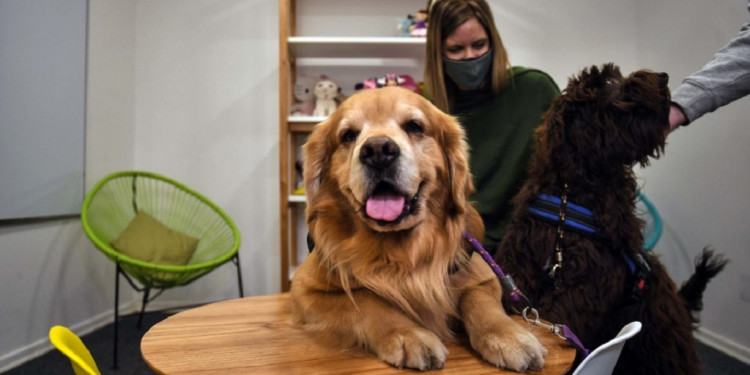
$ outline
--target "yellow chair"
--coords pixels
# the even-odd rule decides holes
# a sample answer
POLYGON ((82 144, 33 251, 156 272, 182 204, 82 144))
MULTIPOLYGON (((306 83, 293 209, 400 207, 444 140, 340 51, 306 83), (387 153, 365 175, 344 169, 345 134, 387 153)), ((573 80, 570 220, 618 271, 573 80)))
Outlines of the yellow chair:
POLYGON ((89 351, 78 336, 66 327, 58 325, 51 327, 49 334, 49 339, 53 345, 62 353, 69 358, 73 370, 76 375, 102 375, 89 351))

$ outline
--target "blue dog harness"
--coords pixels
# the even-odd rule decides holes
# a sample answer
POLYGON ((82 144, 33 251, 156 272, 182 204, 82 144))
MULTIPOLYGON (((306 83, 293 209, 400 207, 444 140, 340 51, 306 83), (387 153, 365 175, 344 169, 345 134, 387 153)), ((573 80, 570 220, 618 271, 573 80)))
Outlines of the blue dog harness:
MULTIPOLYGON (((597 231, 593 212, 585 207, 570 202, 566 202, 562 214, 565 218, 563 225, 567 228, 584 235, 592 235, 597 231)), ((561 223, 561 210, 563 203, 562 198, 546 194, 539 194, 528 210, 531 215, 539 219, 555 224, 561 223)))
MULTIPOLYGON (((559 197, 548 194, 540 193, 527 210, 532 217, 549 223, 558 225, 558 236, 555 247, 556 264, 553 265, 549 273, 552 278, 557 280, 558 273, 562 268, 564 231, 567 229, 585 236, 593 236, 597 234, 596 220, 592 211, 587 208, 568 201, 567 198, 568 186, 564 183, 564 190, 559 197)), ((630 275, 630 281, 626 284, 631 285, 626 292, 628 301, 635 302, 641 298, 651 273, 651 268, 642 249, 632 254, 625 252, 621 253, 630 275)))

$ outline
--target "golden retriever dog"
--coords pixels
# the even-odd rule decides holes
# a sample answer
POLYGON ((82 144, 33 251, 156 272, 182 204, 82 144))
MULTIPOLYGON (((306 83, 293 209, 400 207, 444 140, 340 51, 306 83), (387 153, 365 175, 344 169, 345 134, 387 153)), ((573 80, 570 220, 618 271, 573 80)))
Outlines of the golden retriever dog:
POLYGON ((424 370, 444 367, 447 351, 443 341, 467 336, 472 348, 491 364, 517 371, 542 368, 546 351, 533 335, 506 314, 501 304, 501 288, 497 277, 479 255, 473 256, 462 236, 465 230, 480 238, 484 230, 480 217, 467 199, 473 191, 463 130, 452 117, 443 113, 422 97, 403 88, 391 87, 364 91, 351 96, 326 120, 316 126, 303 148, 304 164, 303 171, 307 200, 306 220, 315 247, 295 273, 291 289, 293 320, 327 343, 347 348, 361 347, 392 366, 424 370))

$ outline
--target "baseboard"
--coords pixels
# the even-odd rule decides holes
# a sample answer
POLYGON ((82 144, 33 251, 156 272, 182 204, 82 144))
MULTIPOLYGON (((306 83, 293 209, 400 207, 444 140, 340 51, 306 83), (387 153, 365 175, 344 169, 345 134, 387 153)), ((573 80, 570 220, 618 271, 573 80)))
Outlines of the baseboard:
POLYGON ((695 332, 695 336, 697 340, 720 351, 725 354, 734 358, 746 364, 750 365, 750 348, 746 347, 727 338, 703 327, 699 327, 695 332))
MULTIPOLYGON (((46 336, 30 344, 12 351, 0 357, 0 373, 3 373, 28 361, 38 357, 54 349, 46 336)), ((84 321, 68 326, 74 332, 79 336, 83 336, 111 323, 113 319, 113 309, 99 314, 84 321)), ((122 315, 133 313, 137 309, 135 301, 134 302, 122 303, 119 310, 122 315)))

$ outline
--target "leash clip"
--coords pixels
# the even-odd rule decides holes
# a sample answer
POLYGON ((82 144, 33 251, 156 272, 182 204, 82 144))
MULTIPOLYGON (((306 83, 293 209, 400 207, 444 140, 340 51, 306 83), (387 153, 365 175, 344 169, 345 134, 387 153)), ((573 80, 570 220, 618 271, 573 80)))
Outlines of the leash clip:
POLYGON ((540 320, 538 312, 535 308, 528 307, 523 310, 522 315, 523 319, 532 326, 540 326, 551 330, 558 337, 565 340, 575 347, 580 350, 584 358, 589 355, 590 351, 586 348, 577 336, 564 324, 551 324, 545 323, 540 320), (529 318, 529 309, 534 318, 529 318))
POLYGON ((538 326, 548 329, 554 333, 557 336, 563 339, 566 339, 561 330, 560 324, 549 324, 542 321, 539 317, 538 311, 535 308, 527 307, 522 311, 522 318, 533 327, 538 326), (529 318, 529 311, 533 317, 534 318, 529 318))
POLYGON ((527 307, 523 309, 522 314, 523 319, 532 326, 540 326, 551 330, 558 337, 564 339, 573 345, 582 352, 584 357, 588 355, 589 352, 571 330, 565 324, 549 324, 541 321, 537 310, 533 308, 528 298, 518 288, 510 275, 506 275, 502 270, 482 246, 477 239, 467 232, 465 232, 464 237, 475 249, 481 255, 483 260, 489 265, 502 282, 503 285, 507 290, 514 301, 518 301, 522 298, 527 303, 527 307), (529 318, 529 311, 533 314, 534 318, 529 318))

